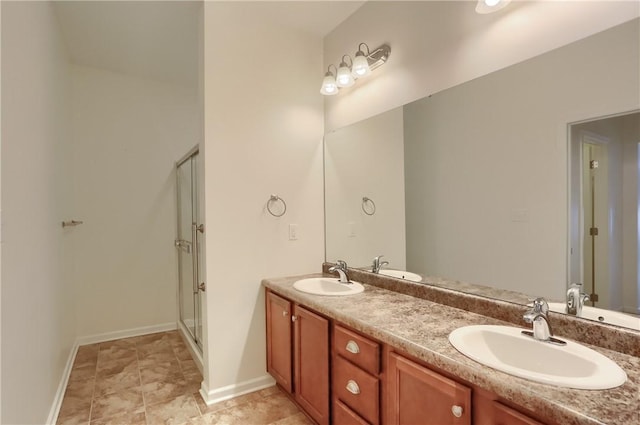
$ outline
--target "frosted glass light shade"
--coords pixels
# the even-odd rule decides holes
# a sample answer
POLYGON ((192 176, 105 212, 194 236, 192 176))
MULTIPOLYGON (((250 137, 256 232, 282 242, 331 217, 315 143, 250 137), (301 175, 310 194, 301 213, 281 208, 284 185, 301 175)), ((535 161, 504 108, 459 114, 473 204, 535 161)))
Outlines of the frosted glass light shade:
POLYGON ((509 4, 512 0, 478 0, 475 11, 480 14, 486 14, 495 12, 503 8, 509 4))
POLYGON ((338 87, 336 83, 336 80, 331 72, 326 73, 322 83, 320 93, 324 95, 334 95, 338 93, 338 87))
POLYGON ((337 72, 336 80, 338 87, 349 87, 351 86, 356 82, 348 66, 343 62, 337 72))
POLYGON ((360 51, 356 55, 354 61, 353 60, 352 72, 355 77, 358 78, 364 77, 370 74, 371 71, 369 65, 368 61, 365 55, 360 51))

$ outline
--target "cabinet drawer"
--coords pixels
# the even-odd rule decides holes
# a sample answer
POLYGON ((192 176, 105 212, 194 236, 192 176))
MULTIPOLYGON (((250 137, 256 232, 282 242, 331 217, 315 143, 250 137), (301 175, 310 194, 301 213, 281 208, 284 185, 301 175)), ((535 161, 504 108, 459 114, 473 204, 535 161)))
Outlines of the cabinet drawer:
POLYGON ((333 391, 334 397, 338 399, 371 424, 376 425, 379 423, 379 379, 373 376, 339 356, 335 356, 333 368, 333 391))
POLYGON ((356 333, 339 326, 337 324, 334 328, 334 342, 335 352, 344 358, 356 364, 366 371, 374 375, 378 374, 380 370, 380 345, 356 333))
POLYGON ((333 423, 337 425, 369 425, 369 423, 364 420, 357 414, 350 409, 343 403, 336 399, 334 401, 333 419, 333 423))

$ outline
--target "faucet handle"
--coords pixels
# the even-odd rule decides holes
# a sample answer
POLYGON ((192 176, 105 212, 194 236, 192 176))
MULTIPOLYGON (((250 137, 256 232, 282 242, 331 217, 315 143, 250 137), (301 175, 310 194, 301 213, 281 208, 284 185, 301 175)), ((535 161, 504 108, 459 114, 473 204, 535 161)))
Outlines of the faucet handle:
POLYGON ((336 266, 344 270, 346 270, 348 266, 347 265, 346 261, 342 260, 336 260, 336 266))
POLYGON ((536 313, 540 313, 546 315, 548 314, 549 308, 548 304, 544 298, 540 297, 533 299, 533 312, 536 313))

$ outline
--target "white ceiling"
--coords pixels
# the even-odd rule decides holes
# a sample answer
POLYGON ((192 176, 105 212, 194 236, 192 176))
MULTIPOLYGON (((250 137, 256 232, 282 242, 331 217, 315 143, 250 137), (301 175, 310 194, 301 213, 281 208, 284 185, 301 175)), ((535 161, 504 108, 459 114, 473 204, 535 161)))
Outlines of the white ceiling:
MULTIPOLYGON (((147 0, 143 1, 55 1, 54 5, 71 60, 75 64, 99 68, 191 87, 197 87, 198 68, 198 19, 202 2, 186 0, 164 1, 147 0)), ((323 37, 361 6, 365 1, 278 1, 274 2, 255 2, 252 7, 266 20, 323 37)))

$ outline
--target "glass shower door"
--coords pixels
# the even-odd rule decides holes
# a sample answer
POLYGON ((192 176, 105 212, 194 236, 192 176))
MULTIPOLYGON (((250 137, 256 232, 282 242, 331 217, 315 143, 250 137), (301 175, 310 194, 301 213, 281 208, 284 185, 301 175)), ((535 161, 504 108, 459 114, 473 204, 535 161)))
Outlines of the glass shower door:
POLYGON ((178 250, 178 283, 180 319, 198 347, 202 348, 201 343, 202 332, 201 319, 201 302, 198 273, 200 248, 198 238, 204 228, 198 226, 198 194, 197 175, 198 152, 196 151, 178 163, 176 168, 177 184, 177 192, 178 220, 176 246, 178 250))

